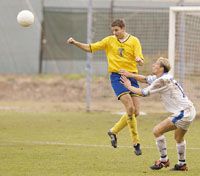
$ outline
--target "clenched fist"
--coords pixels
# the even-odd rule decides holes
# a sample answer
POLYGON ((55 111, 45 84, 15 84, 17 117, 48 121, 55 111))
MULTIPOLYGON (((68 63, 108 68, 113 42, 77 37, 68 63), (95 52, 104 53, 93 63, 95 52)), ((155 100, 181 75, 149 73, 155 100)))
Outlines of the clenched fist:
POLYGON ((68 44, 73 44, 77 41, 75 40, 74 40, 71 36, 67 41, 68 44))

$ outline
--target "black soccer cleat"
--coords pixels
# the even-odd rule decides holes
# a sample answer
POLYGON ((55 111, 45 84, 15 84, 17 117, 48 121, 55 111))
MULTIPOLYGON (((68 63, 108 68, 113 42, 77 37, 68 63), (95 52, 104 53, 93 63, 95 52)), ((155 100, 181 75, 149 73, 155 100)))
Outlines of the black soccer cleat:
POLYGON ((133 146, 135 150, 136 151, 134 151, 137 156, 142 155, 142 152, 140 148, 140 144, 138 143, 137 145, 133 145, 133 146))
POLYGON ((117 139, 116 134, 115 134, 110 131, 109 130, 108 134, 111 140, 111 145, 115 148, 117 148, 117 139))
POLYGON ((155 164, 149 167, 153 170, 159 170, 163 168, 163 167, 167 168, 165 167, 169 167, 170 164, 169 159, 165 162, 163 162, 159 160, 155 161, 155 164))
POLYGON ((170 169, 173 171, 188 171, 188 168, 186 164, 181 165, 177 164, 175 164, 174 168, 170 169))

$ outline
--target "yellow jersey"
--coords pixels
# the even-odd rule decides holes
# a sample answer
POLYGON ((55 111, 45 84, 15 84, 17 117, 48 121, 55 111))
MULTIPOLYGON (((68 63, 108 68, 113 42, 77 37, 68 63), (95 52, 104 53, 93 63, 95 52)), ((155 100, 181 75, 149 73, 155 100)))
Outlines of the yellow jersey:
POLYGON ((133 72, 138 73, 137 64, 136 60, 135 62, 136 57, 141 57, 139 58, 144 59, 142 52, 142 48, 139 39, 131 35, 129 35, 127 39, 123 42, 121 42, 116 38, 117 37, 113 35, 111 36, 106 37, 103 39, 95 43, 91 43, 90 46, 91 52, 94 52, 100 50, 105 50, 108 62, 108 72, 113 72, 118 73, 120 69, 124 69, 130 72, 133 72))

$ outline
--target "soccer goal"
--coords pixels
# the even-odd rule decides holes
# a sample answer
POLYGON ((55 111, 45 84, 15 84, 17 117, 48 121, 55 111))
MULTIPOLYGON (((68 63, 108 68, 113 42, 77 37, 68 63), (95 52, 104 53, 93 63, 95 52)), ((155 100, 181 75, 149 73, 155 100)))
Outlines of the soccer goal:
MULTIPOLYGON (((199 6, 191 7, 192 6, 186 7, 187 6, 183 7, 178 6, 180 7, 170 7, 169 18, 169 31, 168 52, 168 56, 170 60, 171 66, 172 64, 171 74, 174 75, 176 74, 175 67, 175 63, 176 59, 180 59, 179 62, 185 61, 184 62, 190 61, 190 67, 195 64, 195 60, 197 61, 199 60, 197 56, 199 56, 200 38, 200 8, 199 6), (187 58, 188 60, 185 59, 187 58)), ((182 68, 182 71, 184 71, 185 68, 182 68)))
POLYGON ((184 6, 178 7, 170 7, 169 16, 169 28, 168 51, 168 56, 172 67, 171 69, 171 73, 183 86, 187 93, 195 99, 200 98, 200 94, 198 90, 200 89, 200 83, 199 79, 200 73, 200 6, 187 6, 189 7, 184 6))

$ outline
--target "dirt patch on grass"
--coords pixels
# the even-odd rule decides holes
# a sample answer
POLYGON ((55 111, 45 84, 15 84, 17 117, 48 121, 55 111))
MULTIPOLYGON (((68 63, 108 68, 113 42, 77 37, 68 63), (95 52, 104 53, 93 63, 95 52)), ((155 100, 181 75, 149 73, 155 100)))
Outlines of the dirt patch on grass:
MULTIPOLYGON (((86 81, 84 77, 75 77, 60 75, 43 75, 37 76, 19 75, 0 75, 0 109, 11 109, 31 110, 35 111, 52 110, 60 111, 79 110, 86 110, 87 105, 86 100, 86 81)), ((115 96, 113 92, 108 78, 104 77, 100 77, 96 78, 93 78, 91 82, 91 92, 90 109, 93 111, 104 111, 119 112, 124 111, 124 108, 115 96)), ((156 112, 160 113, 165 111, 162 104, 159 100, 159 96, 152 96, 154 97, 142 98, 141 96, 141 111, 147 112, 156 112)))

